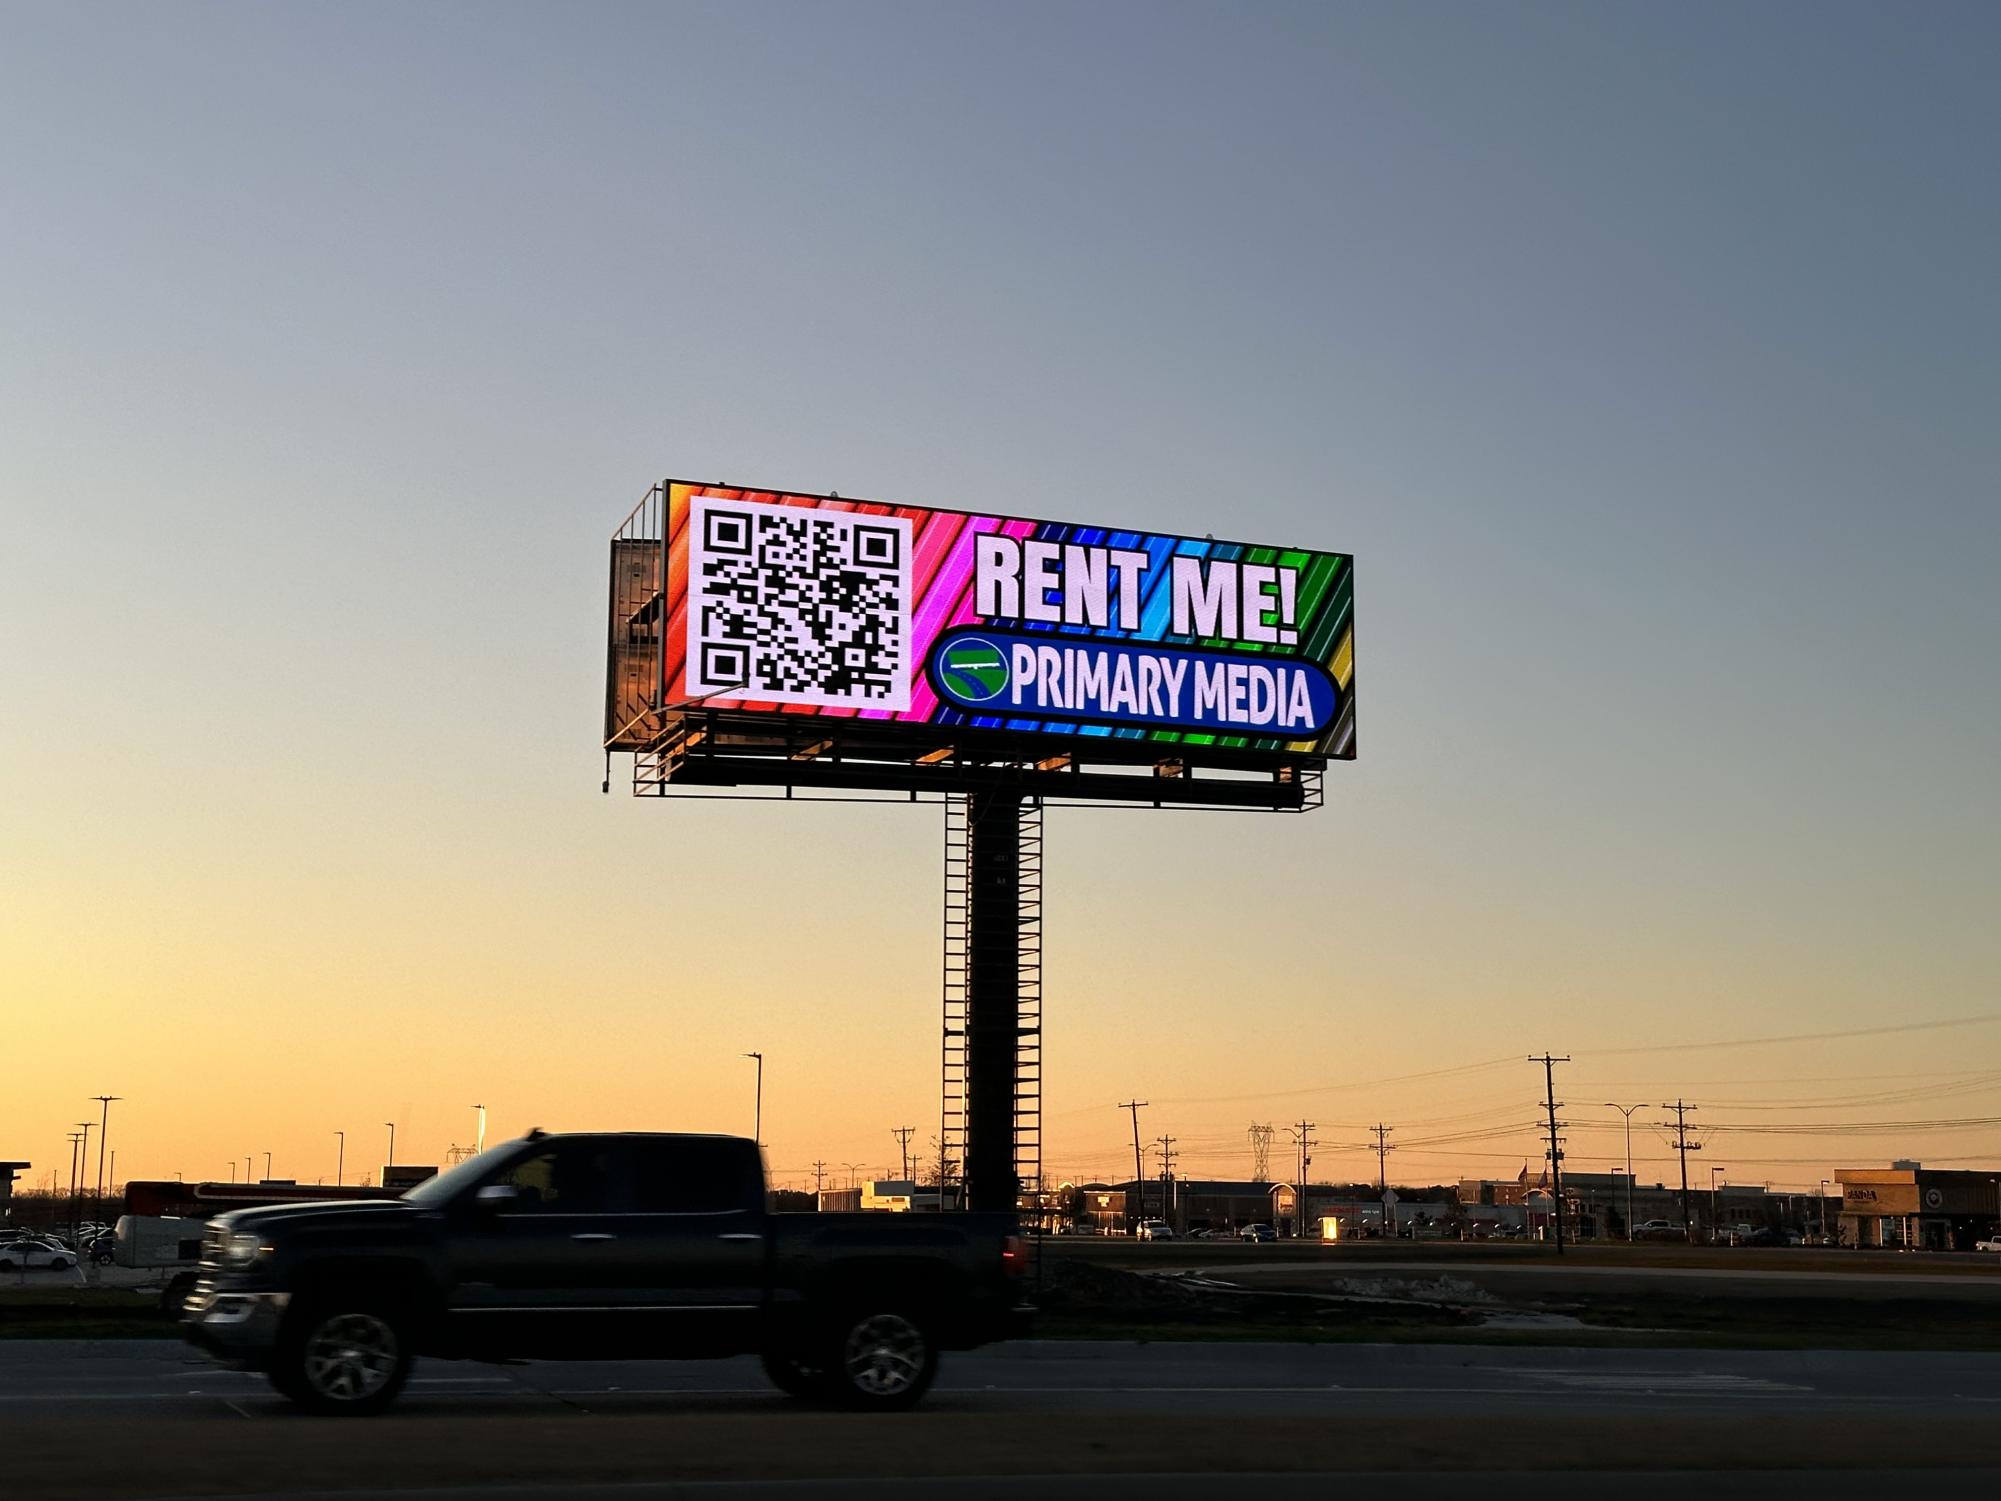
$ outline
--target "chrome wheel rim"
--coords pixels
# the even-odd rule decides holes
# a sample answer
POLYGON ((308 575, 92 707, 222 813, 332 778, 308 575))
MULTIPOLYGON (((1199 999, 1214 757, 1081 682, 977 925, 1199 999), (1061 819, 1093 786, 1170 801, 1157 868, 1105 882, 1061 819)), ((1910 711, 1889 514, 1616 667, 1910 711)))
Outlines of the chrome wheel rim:
POLYGON ((306 1379, 316 1393, 335 1401, 359 1401, 377 1394, 388 1382, 398 1362, 399 1344, 394 1330, 386 1321, 372 1314, 349 1313, 334 1316, 318 1326, 307 1341, 304 1364, 306 1379))
POLYGON ((925 1339, 916 1325, 901 1315, 883 1314, 867 1318, 852 1327, 845 1344, 844 1363, 850 1380, 857 1390, 871 1397, 895 1397, 907 1391, 917 1382, 925 1361, 925 1339))

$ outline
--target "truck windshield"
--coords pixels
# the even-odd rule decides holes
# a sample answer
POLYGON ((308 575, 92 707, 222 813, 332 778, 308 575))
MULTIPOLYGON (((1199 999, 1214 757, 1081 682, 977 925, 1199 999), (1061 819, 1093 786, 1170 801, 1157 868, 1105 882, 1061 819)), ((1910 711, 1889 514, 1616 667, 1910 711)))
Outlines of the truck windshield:
POLYGON ((448 1201, 491 1171, 518 1146, 519 1142, 508 1142, 465 1160, 444 1172, 423 1181, 401 1195, 403 1201, 424 1206, 436 1206, 448 1201))

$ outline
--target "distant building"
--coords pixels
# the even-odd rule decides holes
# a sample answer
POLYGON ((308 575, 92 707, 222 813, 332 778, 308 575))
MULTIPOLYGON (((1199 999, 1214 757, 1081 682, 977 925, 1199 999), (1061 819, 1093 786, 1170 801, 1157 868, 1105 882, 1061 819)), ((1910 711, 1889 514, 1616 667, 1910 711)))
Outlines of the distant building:
POLYGON ((1839 1234, 1842 1245, 1937 1250, 1971 1250, 1975 1241, 2001 1233, 2001 1168, 1972 1171, 1929 1171, 1916 1162, 1904 1161, 1885 1169, 1841 1169, 1836 1175, 1841 1197, 1839 1234))
POLYGON ((820 1190, 816 1205, 820 1212, 934 1212, 957 1207, 957 1193, 951 1188, 924 1187, 908 1180, 883 1180, 869 1179, 857 1187, 820 1190))
POLYGON ((0 1222, 4 1222, 11 1217, 11 1200, 14 1182, 17 1176, 31 1168, 32 1164, 27 1161, 0 1161, 0 1222))

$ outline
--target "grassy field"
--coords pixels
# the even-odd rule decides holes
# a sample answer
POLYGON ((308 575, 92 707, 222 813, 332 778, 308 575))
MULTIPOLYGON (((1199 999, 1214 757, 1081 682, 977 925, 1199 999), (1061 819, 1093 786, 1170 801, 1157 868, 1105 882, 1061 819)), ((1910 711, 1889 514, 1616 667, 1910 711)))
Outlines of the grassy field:
POLYGON ((173 1338, 179 1333, 173 1321, 162 1309, 158 1291, 73 1287, 0 1289, 0 1338, 173 1338))

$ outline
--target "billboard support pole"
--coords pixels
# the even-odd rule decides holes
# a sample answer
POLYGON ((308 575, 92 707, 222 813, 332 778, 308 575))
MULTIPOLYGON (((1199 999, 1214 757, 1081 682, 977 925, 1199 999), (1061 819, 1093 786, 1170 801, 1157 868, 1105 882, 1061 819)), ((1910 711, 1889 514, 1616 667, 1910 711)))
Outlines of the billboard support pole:
POLYGON ((1014 1140, 1021 1026, 1022 844, 1024 805, 1019 793, 988 790, 967 795, 968 881, 965 1192, 967 1208, 977 1211, 1013 1211, 1018 1195, 1014 1140))

